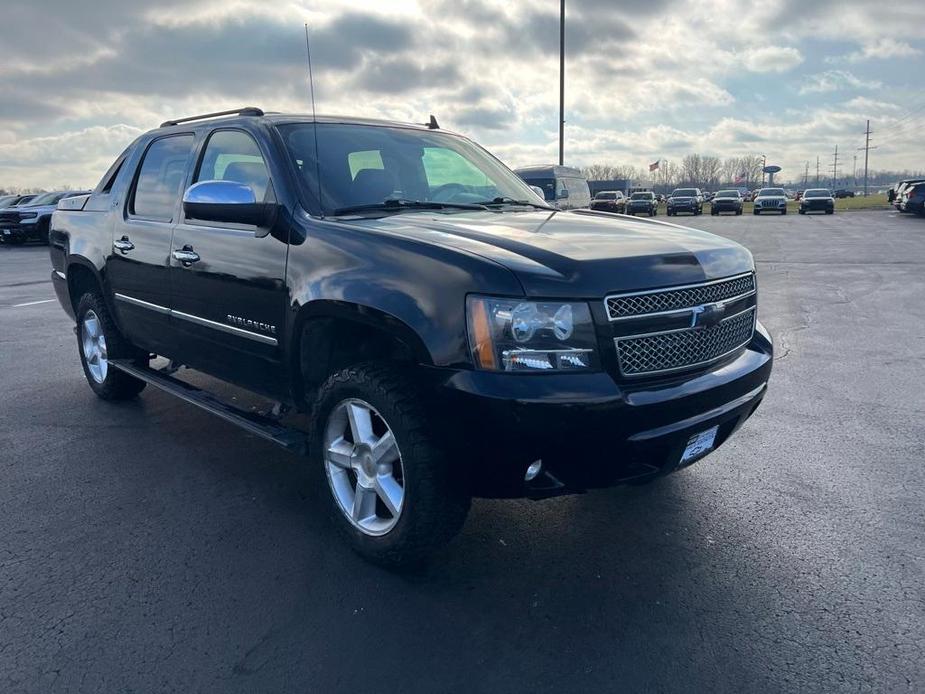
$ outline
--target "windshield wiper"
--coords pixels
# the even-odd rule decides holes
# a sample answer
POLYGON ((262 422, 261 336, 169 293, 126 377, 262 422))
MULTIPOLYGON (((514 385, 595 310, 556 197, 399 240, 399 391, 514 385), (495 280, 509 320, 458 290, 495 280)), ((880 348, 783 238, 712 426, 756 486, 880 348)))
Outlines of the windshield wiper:
POLYGON ((374 203, 350 206, 338 208, 333 211, 333 215, 343 215, 371 211, 395 211, 429 209, 451 209, 484 210, 488 208, 482 203, 461 203, 397 199, 389 199, 379 203, 374 203))
POLYGON ((519 200, 504 196, 500 196, 488 201, 479 201, 478 204, 489 207, 504 205, 515 205, 528 206, 540 209, 554 209, 547 205, 542 205, 525 200, 519 200))

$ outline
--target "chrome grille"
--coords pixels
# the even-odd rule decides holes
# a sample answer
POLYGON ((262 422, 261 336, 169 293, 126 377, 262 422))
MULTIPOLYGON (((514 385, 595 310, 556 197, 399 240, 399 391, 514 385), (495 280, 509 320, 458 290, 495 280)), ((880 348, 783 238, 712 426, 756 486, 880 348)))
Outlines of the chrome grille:
POLYGON ((735 351, 749 342, 754 333, 755 306, 727 318, 710 328, 690 328, 615 339, 621 373, 628 376, 648 374, 689 368, 711 362, 735 351))
POLYGON ((755 292, 755 278, 753 272, 724 280, 702 284, 628 295, 618 295, 607 297, 606 306, 610 320, 656 313, 688 309, 697 306, 741 297, 755 292))

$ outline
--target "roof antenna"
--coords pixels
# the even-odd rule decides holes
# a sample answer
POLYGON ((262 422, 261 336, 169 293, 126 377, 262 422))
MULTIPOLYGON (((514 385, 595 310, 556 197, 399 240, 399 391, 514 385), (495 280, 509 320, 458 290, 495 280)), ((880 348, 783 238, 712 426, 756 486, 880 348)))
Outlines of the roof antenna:
POLYGON ((439 129, 439 125, 434 115, 432 114, 431 113, 427 127, 430 129, 439 129))
POLYGON ((313 82, 313 75, 310 50, 309 31, 308 23, 305 23, 305 37, 311 102, 315 156, 317 188, 317 195, 321 219, 324 218, 324 209, 322 199, 321 168, 320 165, 320 154, 318 146, 317 129, 317 121, 315 107, 315 100, 313 82))

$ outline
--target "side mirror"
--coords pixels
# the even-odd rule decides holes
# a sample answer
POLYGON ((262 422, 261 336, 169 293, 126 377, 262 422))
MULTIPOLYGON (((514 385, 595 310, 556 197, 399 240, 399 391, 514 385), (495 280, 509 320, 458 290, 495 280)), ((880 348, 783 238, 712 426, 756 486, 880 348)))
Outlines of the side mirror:
POLYGON ((255 193, 251 187, 237 182, 211 180, 197 183, 187 189, 183 198, 183 207, 186 217, 197 220, 263 226, 269 217, 270 206, 265 203, 256 201, 255 193))

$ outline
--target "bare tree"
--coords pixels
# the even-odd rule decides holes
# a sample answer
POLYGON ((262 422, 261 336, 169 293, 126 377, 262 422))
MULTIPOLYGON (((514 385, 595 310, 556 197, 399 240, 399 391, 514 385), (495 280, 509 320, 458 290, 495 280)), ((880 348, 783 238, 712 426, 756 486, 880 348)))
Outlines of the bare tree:
POLYGON ((714 189, 720 184, 720 179, 721 161, 719 157, 711 155, 705 155, 701 157, 701 177, 699 181, 700 186, 709 189, 714 189))

